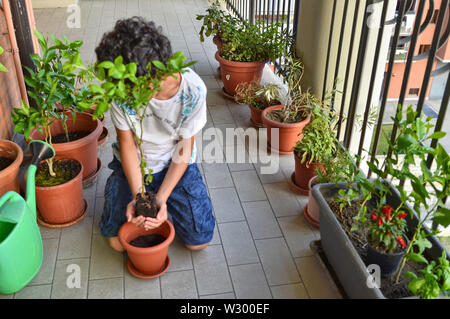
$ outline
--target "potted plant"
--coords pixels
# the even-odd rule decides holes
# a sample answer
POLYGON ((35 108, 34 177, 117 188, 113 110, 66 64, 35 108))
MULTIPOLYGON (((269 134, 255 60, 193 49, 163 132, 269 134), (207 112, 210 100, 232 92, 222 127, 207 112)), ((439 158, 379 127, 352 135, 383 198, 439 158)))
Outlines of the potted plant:
MULTIPOLYGON (((450 212, 443 202, 449 192, 450 182, 450 157, 440 143, 434 149, 426 145, 427 141, 441 138, 446 134, 442 132, 430 133, 432 126, 430 117, 425 121, 409 106, 404 119, 402 107, 393 120, 399 131, 393 142, 389 142, 392 156, 386 156, 381 163, 377 160, 368 164, 371 171, 376 174, 376 178, 369 181, 363 173, 357 174, 352 183, 316 185, 313 189, 313 194, 320 208, 320 228, 322 245, 328 259, 350 298, 400 298, 415 295, 436 297, 449 289, 448 280, 442 269, 448 270, 445 260, 449 260, 450 256, 436 236, 437 230, 430 230, 425 224, 431 221, 446 228, 450 223, 450 212), (388 255, 397 252, 403 255, 392 270, 386 269, 383 263, 377 261, 380 272, 387 274, 381 277, 381 282, 374 284, 367 268, 372 260, 368 248, 369 244, 378 253, 388 255), (432 170, 427 167, 427 157, 430 153, 436 163, 432 170), (404 187, 402 183, 396 187, 392 186, 394 181, 403 181, 411 187, 404 187), (422 175, 413 172, 412 166, 420 167, 422 175), (423 271, 418 271, 421 263, 428 264, 423 271), (440 271, 440 276, 430 274, 440 271), (402 276, 407 268, 407 276, 402 276)), ((382 256, 390 259, 394 256, 382 256)))
POLYGON ((222 35, 223 43, 221 50, 216 53, 215 57, 219 62, 221 69, 221 78, 224 85, 224 95, 229 98, 233 97, 236 93, 236 88, 239 83, 246 82, 253 82, 260 83, 264 66, 268 61, 272 62, 281 57, 287 55, 287 49, 291 44, 293 39, 286 29, 282 28, 281 23, 275 23, 264 26, 262 21, 256 21, 254 25, 245 20, 238 24, 231 22, 227 22, 227 30, 224 37, 222 35))
POLYGON ((35 117, 23 122, 16 122, 16 132, 26 131, 26 136, 34 140, 44 140, 52 144, 58 157, 77 159, 83 165, 83 182, 86 186, 99 174, 101 163, 97 156, 98 147, 96 142, 102 131, 102 126, 99 120, 92 120, 91 116, 81 112, 77 106, 82 96, 75 87, 78 77, 75 72, 84 68, 80 55, 79 48, 83 45, 81 41, 68 42, 67 38, 60 40, 51 35, 52 45, 39 31, 34 32, 40 44, 42 57, 36 54, 30 56, 36 69, 26 68, 29 74, 24 78, 30 90, 28 92, 29 97, 34 100, 40 111, 40 115, 32 113, 40 118, 38 124, 35 117))
MULTIPOLYGON (((184 63, 186 59, 181 52, 176 52, 165 65, 159 61, 154 61, 148 65, 146 74, 137 76, 137 63, 124 64, 122 55, 118 57, 113 61, 103 61, 95 65, 93 70, 86 70, 87 75, 101 84, 90 84, 87 91, 82 93, 86 98, 80 103, 80 107, 86 109, 96 105, 93 117, 96 118, 105 114, 108 110, 112 102, 116 103, 124 112, 132 126, 133 132, 139 155, 142 181, 142 189, 136 196, 136 214, 155 218, 157 213, 154 193, 146 191, 146 185, 152 182, 152 171, 147 166, 142 148, 143 140, 143 122, 146 116, 150 101, 161 89, 161 82, 166 78, 180 73, 184 73, 186 68, 196 62, 184 63), (155 73, 151 72, 153 67, 157 69, 155 73)), ((170 264, 167 254, 168 248, 174 237, 174 228, 170 222, 166 221, 158 229, 148 230, 137 226, 130 222, 124 224, 119 231, 119 240, 129 255, 128 268, 130 273, 139 278, 152 278, 159 276, 167 270, 170 264), (164 237, 152 246, 146 245, 142 246, 133 244, 134 240, 146 240, 140 237, 157 236, 164 237)))
POLYGON ((216 1, 206 10, 206 14, 202 15, 198 14, 196 17, 197 20, 203 20, 202 26, 199 32, 200 41, 204 43, 205 37, 213 36, 213 41, 219 51, 221 50, 224 39, 224 34, 226 30, 225 26, 227 22, 232 21, 239 24, 239 20, 228 14, 227 14, 222 10, 218 1, 216 1))
POLYGON ((256 82, 252 82, 248 83, 240 83, 236 88, 236 94, 234 98, 237 103, 242 104, 246 104, 249 106, 251 113, 251 122, 253 126, 258 127, 264 127, 261 116, 264 109, 271 106, 280 104, 281 97, 280 96, 280 89, 278 85, 270 83, 263 85, 261 85, 256 82))

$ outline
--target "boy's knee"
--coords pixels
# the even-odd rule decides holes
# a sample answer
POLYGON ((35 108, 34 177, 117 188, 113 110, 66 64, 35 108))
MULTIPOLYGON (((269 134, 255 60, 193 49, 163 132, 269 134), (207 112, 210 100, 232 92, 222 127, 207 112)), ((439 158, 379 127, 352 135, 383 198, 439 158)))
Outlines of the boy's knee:
POLYGON ((209 241, 208 243, 207 243, 200 245, 185 245, 189 250, 194 251, 198 251, 202 250, 207 247, 210 243, 209 241))

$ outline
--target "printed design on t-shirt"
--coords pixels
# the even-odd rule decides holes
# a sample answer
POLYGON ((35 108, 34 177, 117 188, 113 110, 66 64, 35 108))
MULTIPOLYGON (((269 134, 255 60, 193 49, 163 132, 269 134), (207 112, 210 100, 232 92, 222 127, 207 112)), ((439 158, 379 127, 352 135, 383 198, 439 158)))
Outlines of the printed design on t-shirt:
POLYGON ((201 100, 205 98, 205 92, 201 86, 196 86, 196 90, 194 90, 190 87, 187 88, 187 91, 184 89, 178 97, 177 102, 182 104, 182 109, 181 113, 182 117, 186 117, 189 116, 201 100))
POLYGON ((124 104, 116 103, 131 116, 133 116, 137 115, 137 112, 133 109, 129 107, 125 104, 124 104))

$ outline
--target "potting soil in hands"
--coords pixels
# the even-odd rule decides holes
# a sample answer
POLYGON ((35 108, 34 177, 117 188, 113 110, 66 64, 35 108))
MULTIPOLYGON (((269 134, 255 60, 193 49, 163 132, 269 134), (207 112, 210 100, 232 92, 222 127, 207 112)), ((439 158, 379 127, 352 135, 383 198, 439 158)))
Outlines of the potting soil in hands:
POLYGON ((147 192, 143 194, 139 193, 136 196, 136 216, 141 216, 153 218, 156 218, 158 211, 156 204, 156 195, 152 192, 147 192))
POLYGON ((140 236, 134 239, 130 242, 130 245, 141 248, 146 248, 155 246, 160 244, 166 240, 166 238, 158 234, 149 234, 151 235, 146 235, 140 236))
POLYGON ((62 133, 54 135, 54 137, 52 134, 52 143, 56 144, 59 143, 64 143, 74 141, 82 138, 90 134, 90 132, 88 131, 76 131, 74 132, 70 132, 68 133, 69 137, 69 140, 67 140, 67 137, 65 133, 62 133))
POLYGON ((81 170, 81 165, 77 161, 71 160, 53 160, 53 169, 56 175, 55 177, 51 176, 49 171, 47 162, 44 162, 39 165, 38 170, 36 176, 36 186, 53 186, 60 185, 74 178, 78 175, 81 170))
POLYGON ((0 157, 0 171, 7 168, 7 167, 11 165, 14 161, 15 160, 4 157, 0 157))

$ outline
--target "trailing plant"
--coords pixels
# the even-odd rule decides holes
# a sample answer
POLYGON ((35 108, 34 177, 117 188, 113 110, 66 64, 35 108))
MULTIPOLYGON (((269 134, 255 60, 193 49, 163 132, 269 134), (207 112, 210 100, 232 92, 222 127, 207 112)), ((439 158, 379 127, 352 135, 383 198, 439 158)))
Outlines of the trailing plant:
POLYGON ((270 106, 280 104, 281 97, 280 94, 280 88, 277 84, 270 83, 262 85, 256 82, 244 83, 244 82, 237 85, 236 90, 236 94, 234 97, 235 101, 240 104, 247 104, 259 109, 262 110, 270 106))
MULTIPOLYGON (((70 42, 65 36, 62 41, 51 35, 52 43, 39 32, 34 32, 38 40, 41 48, 42 56, 35 54, 30 55, 32 61, 34 65, 35 70, 25 66, 24 67, 30 75, 25 76, 25 81, 29 88, 28 95, 35 103, 37 108, 32 108, 23 101, 20 108, 15 108, 11 116, 15 126, 13 131, 24 134, 25 138, 29 140, 31 130, 35 128, 44 136, 47 143, 52 144, 52 137, 50 126, 55 120, 60 120, 63 125, 67 142, 69 138, 67 127, 67 110, 72 113, 74 122, 76 118, 77 106, 80 100, 80 96, 76 94, 75 85, 77 78, 75 71, 83 68, 83 63, 80 54, 79 49, 82 45, 81 41, 70 42)), ((52 160, 47 160, 51 176, 55 176, 53 169, 52 160)))
POLYGON ((90 82, 86 90, 80 93, 85 98, 78 104, 81 109, 89 109, 95 105, 94 119, 102 116, 109 110, 111 103, 116 103, 123 111, 132 125, 135 141, 139 151, 142 180, 141 194, 145 195, 145 186, 152 181, 152 171, 147 166, 142 148, 143 140, 143 122, 146 116, 149 106, 149 102, 157 93, 161 91, 161 84, 163 80, 171 76, 176 78, 176 74, 186 72, 186 68, 194 64, 195 62, 184 63, 186 59, 181 52, 177 52, 169 58, 166 64, 159 61, 153 61, 147 65, 147 74, 136 76, 137 68, 137 64, 133 62, 124 65, 122 56, 117 57, 114 61, 103 61, 92 66, 82 71, 84 81, 90 82), (152 68, 155 68, 156 72, 152 75, 152 68))
MULTIPOLYGON (((0 65, 0 72, 8 72, 8 70, 1 62, 0 65)), ((4 50, 0 45, 0 55, 2 55, 4 51, 4 50)))
POLYGON ((203 20, 202 26, 199 32, 201 42, 204 42, 205 37, 214 36, 218 36, 220 40, 225 32, 225 24, 230 21, 230 15, 228 15, 222 10, 218 1, 216 1, 206 10, 207 14, 202 15, 198 14, 196 17, 197 20, 203 20))

